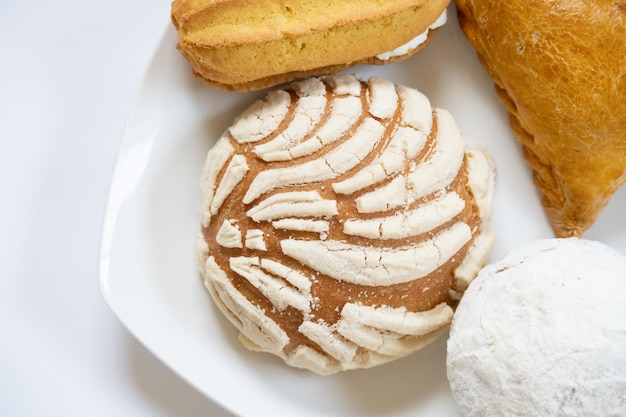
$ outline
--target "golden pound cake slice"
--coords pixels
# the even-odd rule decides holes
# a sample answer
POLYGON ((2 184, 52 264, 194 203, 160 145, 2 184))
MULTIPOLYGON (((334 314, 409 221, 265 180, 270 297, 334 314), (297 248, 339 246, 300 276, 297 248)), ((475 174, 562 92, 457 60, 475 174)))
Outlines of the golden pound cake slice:
POLYGON ((424 46, 437 28, 445 23, 448 0, 406 0, 384 1, 379 0, 323 2, 311 0, 280 1, 270 0, 244 1, 224 0, 173 0, 170 16, 179 36, 178 49, 191 65, 193 73, 202 78, 209 84, 231 90, 243 91, 263 88, 306 76, 327 74, 340 71, 357 64, 384 64, 406 58, 424 46))
POLYGON ((485 263, 495 238, 490 225, 495 175, 492 160, 485 150, 467 145, 449 112, 431 107, 429 100, 417 90, 374 77, 366 82, 350 74, 305 79, 273 91, 247 109, 218 140, 208 154, 201 178, 201 230, 198 241, 198 261, 205 285, 218 307, 240 332, 240 339, 248 349, 275 354, 292 366, 323 374, 378 365, 412 353, 437 338, 451 322, 456 301, 485 263))
POLYGON ((557 237, 580 236, 593 224, 614 193, 626 181, 626 4, 622 1, 590 0, 514 0, 493 2, 489 0, 456 0, 459 22, 468 40, 476 49, 480 60, 495 83, 497 92, 510 112, 510 125, 523 146, 523 154, 534 170, 535 183, 542 194, 542 202, 557 237))

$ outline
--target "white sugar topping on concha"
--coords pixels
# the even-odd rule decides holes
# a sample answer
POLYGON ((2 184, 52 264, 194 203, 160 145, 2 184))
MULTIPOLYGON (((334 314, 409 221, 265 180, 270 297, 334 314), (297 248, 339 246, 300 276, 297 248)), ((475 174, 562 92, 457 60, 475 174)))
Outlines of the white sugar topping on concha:
POLYGON ((219 139, 209 152, 202 174, 200 199, 202 227, 198 247, 200 267, 206 287, 224 314, 235 325, 246 348, 276 354, 288 364, 323 374, 374 366, 407 355, 437 338, 451 321, 456 300, 486 261, 494 240, 490 224, 495 172, 489 153, 480 148, 467 146, 449 112, 432 108, 428 99, 417 90, 374 77, 365 82, 354 75, 345 74, 304 80, 272 92, 249 107, 219 139))

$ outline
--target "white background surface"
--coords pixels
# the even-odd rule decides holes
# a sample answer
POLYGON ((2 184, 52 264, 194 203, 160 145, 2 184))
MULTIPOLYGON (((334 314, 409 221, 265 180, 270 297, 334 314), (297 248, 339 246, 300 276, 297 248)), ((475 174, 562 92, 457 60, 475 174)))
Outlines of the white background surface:
POLYGON ((98 252, 103 213, 115 156, 133 96, 169 19, 169 0, 112 0, 104 2, 70 0, 40 1, 27 0, 18 2, 0 1, 0 416, 178 416, 230 416, 169 370, 130 335, 103 300, 98 288, 98 252))

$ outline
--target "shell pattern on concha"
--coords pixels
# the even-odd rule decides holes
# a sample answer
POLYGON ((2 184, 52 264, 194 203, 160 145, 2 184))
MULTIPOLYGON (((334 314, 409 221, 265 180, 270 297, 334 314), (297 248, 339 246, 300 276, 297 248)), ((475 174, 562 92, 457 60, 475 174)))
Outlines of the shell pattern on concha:
POLYGON ((494 171, 489 154, 478 148, 468 148, 448 111, 432 108, 428 99, 416 90, 374 77, 366 82, 353 75, 346 74, 303 80, 269 93, 243 113, 210 150, 202 174, 200 202, 202 229, 199 239, 199 260, 204 282, 218 306, 240 332, 240 340, 250 349, 277 354, 290 365, 323 374, 377 365, 408 354, 435 339, 452 319, 452 305, 483 265, 494 242, 490 224, 494 171))

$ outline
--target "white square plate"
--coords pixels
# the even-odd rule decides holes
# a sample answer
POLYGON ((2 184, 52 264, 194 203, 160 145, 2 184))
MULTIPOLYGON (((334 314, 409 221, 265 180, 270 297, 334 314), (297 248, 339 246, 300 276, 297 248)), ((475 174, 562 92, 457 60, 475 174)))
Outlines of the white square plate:
MULTIPOLYGON (((413 355, 373 369, 353 371, 325 377, 290 368, 271 355, 248 352, 238 342, 235 329, 220 315, 204 289, 196 267, 195 244, 198 227, 197 202, 200 169, 209 148, 235 117, 263 93, 233 93, 206 87, 201 80, 193 77, 187 63, 176 50, 176 33, 169 25, 140 87, 129 116, 114 170, 104 224, 101 248, 100 284, 105 299, 117 316, 142 343, 189 383, 233 413, 246 417, 282 416, 315 417, 342 416, 431 417, 460 415, 449 391, 445 369, 445 337, 413 355)), ((417 88, 429 97, 433 106, 449 109, 468 140, 485 145, 492 152, 498 168, 494 214, 497 242, 492 254, 492 260, 516 246, 535 239, 553 236, 540 203, 540 198, 532 183, 530 170, 522 158, 519 145, 509 129, 506 111, 497 98, 493 86, 458 27, 454 8, 450 6, 448 22, 425 49, 408 60, 381 67, 359 67, 351 70, 367 77, 374 75, 417 88)), ((626 218, 620 208, 626 205, 626 190, 622 189, 585 237, 605 242, 626 255, 626 218)))

